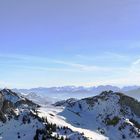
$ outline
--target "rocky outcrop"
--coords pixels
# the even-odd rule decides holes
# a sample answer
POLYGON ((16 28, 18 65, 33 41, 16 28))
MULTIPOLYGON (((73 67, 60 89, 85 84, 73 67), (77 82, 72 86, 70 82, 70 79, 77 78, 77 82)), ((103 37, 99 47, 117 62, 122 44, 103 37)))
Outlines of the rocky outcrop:
POLYGON ((14 92, 8 89, 4 89, 0 91, 0 121, 5 122, 9 116, 14 116, 14 118, 17 114, 15 110, 18 108, 23 107, 30 109, 34 109, 40 106, 38 106, 38 105, 27 99, 21 96, 20 96, 14 92))
POLYGON ((120 93, 116 93, 120 96, 120 98, 119 102, 122 107, 126 106, 130 108, 132 112, 138 116, 139 118, 140 116, 140 102, 139 102, 133 98, 120 93))

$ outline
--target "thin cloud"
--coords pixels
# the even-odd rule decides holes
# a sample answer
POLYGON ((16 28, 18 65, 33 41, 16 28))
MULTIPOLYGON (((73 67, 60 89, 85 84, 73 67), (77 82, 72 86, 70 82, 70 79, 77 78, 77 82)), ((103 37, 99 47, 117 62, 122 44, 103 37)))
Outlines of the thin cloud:
POLYGON ((138 59, 131 64, 135 65, 139 65, 140 63, 140 59, 138 59))
MULTIPOLYGON (((38 57, 22 55, 5 55, 1 56, 0 54, 0 57, 2 57, 10 59, 14 61, 15 60, 19 60, 15 62, 18 62, 19 64, 18 66, 17 63, 11 63, 11 66, 19 67, 20 68, 33 69, 47 71, 54 71, 77 72, 103 72, 120 71, 124 71, 127 69, 124 67, 116 67, 118 68, 110 67, 106 67, 94 65, 90 65, 78 63, 69 62, 69 61, 56 60, 52 58, 44 57, 38 57), (50 67, 49 64, 53 64, 55 65, 50 67), (56 64, 59 65, 59 68, 54 66, 56 65, 56 64), (34 63, 33 65, 29 65, 33 63, 31 62, 35 62, 34 63), (38 64, 38 63, 42 65, 41 66, 39 65, 38 64)), ((5 63, 4 61, 3 63, 5 63)), ((10 67, 10 64, 9 65, 10 67)))

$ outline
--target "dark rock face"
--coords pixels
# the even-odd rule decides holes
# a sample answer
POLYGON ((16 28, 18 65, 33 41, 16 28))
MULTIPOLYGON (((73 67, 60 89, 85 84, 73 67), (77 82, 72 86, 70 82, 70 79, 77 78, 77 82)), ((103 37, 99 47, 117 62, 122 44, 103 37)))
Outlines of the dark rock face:
POLYGON ((0 93, 0 121, 5 122, 6 122, 7 118, 6 116, 14 116, 14 118, 17 114, 15 112, 16 108, 20 108, 21 106, 25 106, 26 108, 26 106, 31 109, 33 109, 39 107, 38 105, 27 99, 22 97, 22 96, 17 95, 16 93, 8 89, 3 89, 5 90, 1 90, 0 93))
POLYGON ((124 106, 128 106, 131 110, 131 111, 137 115, 139 118, 140 116, 140 102, 139 102, 133 98, 122 94, 120 93, 117 94, 120 96, 120 101, 119 102, 122 107, 124 106))
POLYGON ((0 121, 4 122, 2 123, 6 122, 7 119, 6 118, 3 112, 1 110, 0 113, 0 121))
POLYGON ((69 98, 71 99, 59 101, 54 104, 54 106, 68 106, 72 107, 75 103, 77 100, 78 99, 73 98, 69 98))
POLYGON ((0 121, 5 122, 6 120, 6 119, 3 112, 2 113, 3 103, 4 99, 1 93, 0 94, 0 121))
POLYGON ((0 109, 1 109, 3 105, 3 101, 4 99, 0 91, 0 109))

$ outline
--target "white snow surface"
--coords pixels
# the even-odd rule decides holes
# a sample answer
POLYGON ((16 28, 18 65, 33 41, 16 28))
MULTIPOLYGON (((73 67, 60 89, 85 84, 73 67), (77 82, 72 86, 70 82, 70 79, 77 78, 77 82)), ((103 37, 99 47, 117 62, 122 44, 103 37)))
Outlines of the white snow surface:
MULTIPOLYGON (((0 122, 0 139, 5 140, 17 140, 19 139, 18 136, 20 136, 20 139, 21 140, 32 140, 35 135, 36 131, 36 129, 41 128, 43 128, 43 124, 42 124, 36 119, 29 118, 31 119, 30 123, 23 124, 22 118, 22 114, 20 114, 20 116, 18 120, 12 119, 9 121, 8 121, 5 123, 0 122)), ((24 114, 23 115, 25 114, 25 110, 21 110, 19 111, 23 111, 24 114)))
POLYGON ((86 129, 83 129, 79 127, 75 127, 75 126, 67 122, 66 118, 58 114, 60 113, 65 109, 62 107, 55 107, 50 105, 48 106, 41 107, 38 111, 39 111, 39 116, 42 117, 47 117, 47 118, 49 122, 57 124, 59 126, 66 126, 74 131, 76 131, 80 133, 84 133, 85 136, 90 140, 108 140, 110 139, 106 137, 97 132, 86 129))
POLYGON ((39 110, 39 114, 42 118, 42 116, 47 116, 48 120, 51 122, 61 126, 67 126, 74 131, 78 131, 78 132, 82 133, 91 140, 121 140, 125 139, 123 137, 128 140, 139 140, 140 138, 135 134, 136 130, 138 135, 139 134, 140 136, 140 130, 137 130, 133 123, 128 120, 132 118, 138 122, 140 122, 140 118, 134 114, 132 112, 129 107, 126 107, 125 111, 127 112, 124 116, 122 112, 121 111, 122 107, 119 103, 120 97, 120 95, 116 93, 110 93, 106 94, 102 94, 98 96, 80 100, 73 102, 66 104, 68 105, 62 106, 45 106, 40 108, 39 110), (119 119, 119 120, 117 124, 113 126, 114 125, 107 125, 105 121, 108 117, 111 121, 116 115, 119 119), (125 128, 121 130, 118 129, 124 125, 125 123, 125 128), (130 130, 134 129, 135 131, 134 133, 130 130))

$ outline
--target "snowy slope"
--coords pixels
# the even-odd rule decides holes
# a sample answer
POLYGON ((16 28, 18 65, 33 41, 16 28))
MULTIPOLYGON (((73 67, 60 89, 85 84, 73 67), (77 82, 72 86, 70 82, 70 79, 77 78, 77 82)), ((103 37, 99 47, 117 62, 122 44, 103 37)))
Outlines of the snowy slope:
POLYGON ((5 89, 0 91, 0 139, 5 140, 19 140, 17 139, 26 140, 63 140, 86 140, 86 138, 81 133, 73 131, 70 128, 66 127, 62 127, 56 126, 58 125, 53 122, 54 123, 49 123, 47 120, 47 116, 41 117, 39 117, 37 109, 41 106, 39 106, 31 101, 8 89, 5 89))
MULTIPOLYGON (((140 103, 136 100, 121 93, 113 92, 112 91, 106 92, 102 92, 100 95, 79 100, 73 98, 66 100, 60 101, 52 105, 49 104, 40 106, 21 95, 14 92, 8 89, 0 90, 0 138, 4 140, 14 139, 15 140, 20 139, 25 140, 30 139, 30 140, 34 139, 57 140, 63 139, 70 140, 124 140, 122 139, 131 140, 140 140, 140 103)), ((38 96, 33 94, 31 97, 38 98, 38 96)))
POLYGON ((101 134, 97 131, 93 131, 88 129, 80 128, 79 126, 75 126, 67 121, 67 118, 61 115, 59 115, 62 111, 63 113, 64 107, 60 106, 59 108, 57 105, 57 107, 49 105, 50 106, 45 106, 40 108, 39 111, 39 115, 40 117, 44 117, 47 116, 48 121, 51 123, 55 123, 59 126, 61 127, 66 126, 72 130, 77 132, 85 134, 83 135, 89 139, 87 140, 108 140, 110 139, 105 136, 101 134))
POLYGON ((59 113, 59 115, 64 117, 65 118, 67 123, 71 124, 72 126, 77 127, 95 132, 99 132, 105 136, 112 140, 120 140, 125 139, 129 140, 133 139, 137 140, 140 139, 140 103, 134 99, 130 97, 124 95, 120 93, 106 92, 104 92, 98 96, 89 98, 87 98, 73 102, 70 104, 65 105, 64 110, 59 113))
POLYGON ((15 140, 20 138, 21 139, 23 140, 28 139, 33 139, 34 136, 37 128, 41 128, 44 126, 38 120, 31 115, 31 110, 34 110, 38 105, 23 97, 18 95, 14 92, 8 89, 5 89, 0 91, 1 106, 0 107, 0 138, 4 140, 8 140, 11 139, 15 140))

